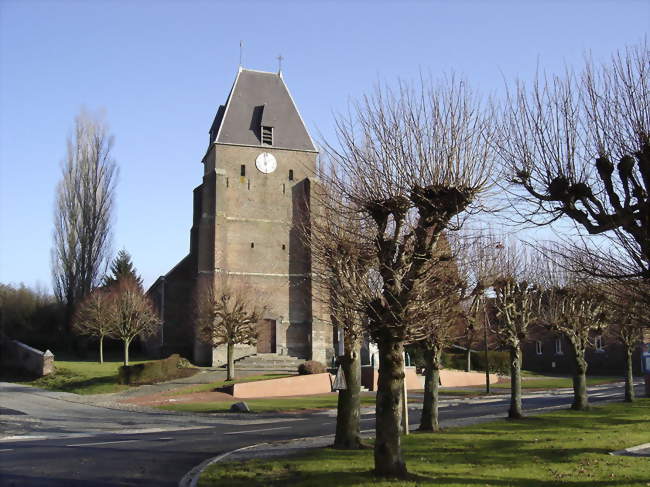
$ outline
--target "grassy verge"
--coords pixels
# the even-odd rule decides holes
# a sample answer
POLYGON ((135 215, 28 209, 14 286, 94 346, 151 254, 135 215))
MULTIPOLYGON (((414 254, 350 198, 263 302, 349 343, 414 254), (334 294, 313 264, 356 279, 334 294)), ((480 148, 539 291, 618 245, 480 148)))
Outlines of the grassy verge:
MULTIPOLYGON (((573 387, 572 378, 568 377, 536 376, 524 376, 522 382, 522 389, 545 389, 568 388, 573 387)), ((587 376, 587 385, 592 386, 621 381, 623 378, 611 376, 587 376)), ((494 384, 490 387, 497 389, 510 389, 510 380, 494 384)))
POLYGON ((250 382, 290 377, 296 374, 284 374, 270 373, 268 374, 263 374, 240 378, 230 381, 222 380, 224 381, 217 381, 210 383, 193 386, 174 390, 169 393, 170 396, 188 394, 202 392, 211 392, 222 387, 239 383, 250 382))
MULTIPOLYGON (((124 363, 120 361, 106 361, 102 364, 97 362, 56 360, 54 373, 40 378, 29 380, 25 376, 5 377, 5 380, 47 389, 82 394, 94 394, 118 392, 129 388, 129 386, 118 384, 117 380, 118 368, 124 363)), ((141 363, 133 360, 132 364, 141 363)))
MULTIPOLYGON (((246 399, 244 400, 253 413, 290 411, 310 410, 317 409, 331 409, 337 407, 338 396, 335 392, 328 394, 280 398, 258 399, 246 399)), ((194 412, 207 413, 228 412, 234 400, 222 402, 204 402, 177 404, 158 406, 159 409, 171 411, 194 412)), ((361 394, 361 402, 362 406, 375 405, 375 393, 361 394)))
MULTIPOLYGON (((447 396, 466 397, 476 397, 486 395, 484 388, 480 390, 448 389, 439 389, 439 395, 447 397, 447 396)), ((420 390, 419 392, 424 392, 424 390, 420 390)))
POLYGON ((357 486, 361 487, 380 486, 402 487, 431 486, 457 487, 470 485, 531 487, 568 485, 574 487, 615 486, 648 487, 648 459, 607 455, 610 451, 622 449, 648 441, 647 425, 650 420, 650 399, 641 399, 631 405, 618 403, 596 408, 587 412, 565 410, 517 421, 498 421, 475 426, 451 429, 435 434, 413 434, 403 438, 403 450, 411 478, 405 481, 376 479, 372 476, 373 450, 351 451, 320 449, 299 457, 268 461, 259 460, 242 463, 219 463, 207 468, 200 478, 199 486, 206 487, 225 485, 233 487, 279 486, 288 485, 303 487, 357 486))

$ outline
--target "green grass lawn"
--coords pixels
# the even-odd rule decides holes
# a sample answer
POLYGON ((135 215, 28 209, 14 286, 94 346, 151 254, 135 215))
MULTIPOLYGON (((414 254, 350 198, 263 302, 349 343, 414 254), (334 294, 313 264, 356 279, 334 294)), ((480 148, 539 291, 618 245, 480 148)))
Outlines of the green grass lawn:
MULTIPOLYGON (((257 413, 289 411, 309 410, 316 409, 331 409, 337 407, 338 395, 335 393, 326 394, 285 398, 253 399, 246 399, 242 400, 248 405, 252 412, 257 413)), ((159 409, 171 411, 194 412, 207 413, 228 412, 235 400, 220 402, 209 402, 177 404, 158 406, 159 409)), ((375 405, 375 393, 361 394, 361 402, 362 406, 375 405)))
POLYGON ((227 380, 213 382, 170 391, 169 395, 180 395, 201 392, 211 392, 219 388, 237 383, 250 382, 290 377, 296 374, 288 374, 270 373, 268 374, 263 374, 245 377, 241 378, 237 378, 231 381, 225 381, 227 380))
MULTIPOLYGON (((55 362, 55 373, 37 379, 29 380, 22 376, 4 376, 4 380, 16 382, 46 389, 82 394, 94 394, 118 392, 129 388, 129 386, 118 384, 117 379, 118 368, 124 363, 120 360, 105 361, 102 365, 95 361, 67 360, 57 360, 55 362)), ((130 361, 130 364, 140 363, 143 361, 130 361)))
POLYGON ((456 428, 433 434, 416 433, 402 438, 403 450, 411 478, 407 480, 378 480, 373 477, 373 450, 347 451, 320 449, 298 457, 268 461, 256 460, 244 463, 221 463, 212 465, 202 474, 199 485, 205 487, 227 485, 233 487, 285 486, 312 487, 381 486, 392 487, 441 486, 445 487, 478 486, 548 487, 563 486, 580 487, 609 486, 647 487, 650 483, 650 458, 610 456, 609 452, 648 442, 648 426, 650 422, 650 399, 641 399, 632 405, 617 403, 595 408, 587 412, 563 410, 518 421, 503 420, 469 427, 456 428))
MULTIPOLYGON (((486 394, 484 388, 481 390, 469 390, 459 389, 439 389, 439 395, 445 397, 449 396, 462 397, 475 397, 482 396, 486 394)), ((424 390, 417 391, 423 393, 424 390)))
MULTIPOLYGON (((522 389, 545 389, 568 388, 573 387, 572 378, 568 377, 538 376, 524 376, 522 382, 522 389)), ((609 376, 587 376, 587 385, 591 386, 622 381, 623 379, 619 377, 609 376)), ((501 389, 510 389, 510 381, 508 381, 490 385, 492 388, 501 389)))
MULTIPOLYGON (((123 365, 123 361, 115 361, 100 363, 96 362, 62 361, 56 360, 55 365, 56 369, 55 373, 35 380, 28 383, 37 387, 80 394, 97 394, 118 392, 129 388, 129 386, 118 384, 117 380, 118 368, 123 365)), ((129 361, 132 365, 143 361, 129 361)))

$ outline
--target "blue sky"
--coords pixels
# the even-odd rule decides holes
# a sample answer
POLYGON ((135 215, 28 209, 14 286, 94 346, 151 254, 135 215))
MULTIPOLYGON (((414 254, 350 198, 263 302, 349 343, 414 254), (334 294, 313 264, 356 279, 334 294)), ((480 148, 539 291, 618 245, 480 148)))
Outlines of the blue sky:
POLYGON ((138 1, 0 1, 0 282, 51 286, 50 259, 54 193, 73 120, 81 107, 104 110, 115 140, 114 155, 119 165, 113 249, 127 248, 148 285, 188 253, 193 188, 201 182, 201 159, 207 146, 209 127, 218 105, 224 102, 239 65, 239 41, 244 40, 243 65, 248 68, 274 71, 282 53, 284 77, 313 136, 317 139, 332 136, 333 114, 344 110, 349 100, 371 90, 374 82, 416 78, 421 70, 435 75, 453 70, 466 76, 476 87, 489 94, 503 90, 504 79, 530 79, 538 65, 553 72, 579 63, 588 49, 596 60, 605 60, 616 49, 641 41, 650 27, 650 1, 592 1, 390 2, 386 1, 296 2, 138 1))

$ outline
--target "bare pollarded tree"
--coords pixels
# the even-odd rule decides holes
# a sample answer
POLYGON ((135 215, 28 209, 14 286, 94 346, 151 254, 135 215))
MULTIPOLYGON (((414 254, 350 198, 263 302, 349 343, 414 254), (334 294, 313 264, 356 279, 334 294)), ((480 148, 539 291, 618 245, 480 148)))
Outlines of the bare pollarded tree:
POLYGON ((624 398, 625 402, 633 402, 635 398, 633 371, 633 354, 636 347, 642 342, 643 334, 643 327, 650 327, 650 317, 644 300, 638 300, 638 282, 621 281, 605 287, 612 324, 607 332, 611 336, 623 346, 625 357, 625 394, 624 398))
MULTIPOLYGON (((503 246, 503 237, 497 238, 494 234, 483 232, 472 234, 464 231, 465 234, 456 239, 456 268, 461 279, 466 284, 462 292, 463 297, 461 305, 464 311, 461 332, 453 341, 466 345, 466 370, 471 371, 471 348, 483 341, 485 349, 489 349, 490 344, 489 321, 487 317, 487 299, 486 292, 492 285, 498 274, 503 246)), ((486 361, 486 370, 490 366, 486 361)))
POLYGON ((407 308, 406 317, 411 328, 410 341, 420 347, 424 355, 425 369, 424 396, 419 431, 439 431, 439 389, 443 350, 451 344, 458 335, 464 313, 462 312, 461 303, 465 298, 466 284, 459 274, 454 253, 445 238, 440 239, 435 252, 437 259, 433 261, 429 271, 415 283, 412 297, 407 308))
POLYGON ((495 294, 494 301, 496 316, 495 331, 501 345, 508 349, 510 356, 511 390, 511 399, 508 415, 510 419, 523 419, 521 380, 522 354, 521 344, 527 337, 531 326, 538 317, 541 297, 539 286, 535 282, 536 277, 533 271, 532 258, 521 245, 515 242, 511 242, 503 246, 499 263, 499 272, 492 285, 495 294))
POLYGON ((351 115, 337 119, 338 144, 328 143, 325 148, 335 170, 332 183, 351 205, 346 210, 362 220, 372 247, 378 284, 365 309, 369 334, 379 349, 379 375, 376 409, 375 473, 380 476, 404 477, 407 473, 400 445, 400 400, 404 377, 403 346, 409 335, 409 322, 405 319, 415 282, 424 274, 425 268, 434 259, 433 252, 442 232, 449 227, 460 223, 459 218, 487 188, 492 166, 492 119, 465 81, 452 77, 438 84, 422 81, 416 85, 400 82, 394 90, 379 85, 373 93, 352 106, 351 115))
POLYGON ((225 272, 219 272, 213 278, 205 279, 198 285, 195 299, 196 325, 197 336, 204 342, 213 346, 226 345, 227 351, 227 380, 234 380, 234 345, 253 345, 257 343, 257 324, 269 307, 264 296, 258 289, 254 288, 248 280, 242 276, 230 275, 225 272))
POLYGON ((66 307, 65 323, 66 331, 70 330, 75 305, 99 283, 109 259, 114 194, 118 170, 111 153, 114 138, 109 135, 107 126, 102 117, 83 111, 76 117, 74 136, 68 140, 66 158, 62 166, 62 177, 56 188, 52 258, 52 269, 55 295, 66 307))
POLYGON ((615 54, 609 63, 598 66, 589 59, 579 74, 569 70, 562 76, 540 77, 529 87, 520 82, 507 102, 497 149, 505 163, 511 180, 519 214, 527 222, 546 224, 564 217, 570 219, 582 233, 593 236, 569 243, 571 257, 578 257, 574 265, 587 274, 612 278, 640 277, 647 281, 650 276, 650 54, 646 41, 615 54), (609 241, 594 239, 597 234, 609 241), (606 263, 613 260, 619 263, 614 266, 606 263))
POLYGON ((370 242, 363 229, 363 221, 346 210, 351 204, 323 177, 315 192, 315 204, 312 210, 313 217, 308 228, 301 232, 308 237, 312 256, 313 284, 318 291, 313 294, 320 298, 329 312, 331 324, 343 332, 343 354, 337 357, 345 378, 346 388, 339 391, 338 397, 336 431, 333 447, 343 449, 354 449, 363 448, 360 431, 361 347, 365 331, 365 307, 372 293, 374 268, 374 256, 370 242))
POLYGON ((589 408, 586 378, 588 365, 585 355, 587 348, 592 347, 594 334, 602 334, 611 321, 611 309, 607 306, 606 291, 596 282, 588 281, 568 272, 559 263, 547 260, 542 279, 543 290, 541 300, 539 321, 541 325, 565 337, 570 345, 573 364, 573 378, 574 400, 571 407, 576 410, 585 410, 589 408))

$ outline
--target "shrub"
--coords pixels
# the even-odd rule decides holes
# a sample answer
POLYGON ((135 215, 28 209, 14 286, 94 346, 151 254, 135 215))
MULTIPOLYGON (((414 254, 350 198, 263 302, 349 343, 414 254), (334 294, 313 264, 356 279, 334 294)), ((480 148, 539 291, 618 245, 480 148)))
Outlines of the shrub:
MULTIPOLYGON (((507 376, 510 372, 509 357, 509 352, 505 351, 489 351, 488 356, 489 364, 491 373, 495 373, 507 376)), ((463 353, 443 353, 442 359, 443 367, 446 368, 466 371, 466 355, 463 353)), ((476 351, 471 353, 471 371, 485 371, 485 355, 484 351, 476 351)))
POLYGON ((169 358, 128 366, 120 366, 119 371, 118 380, 119 384, 137 385, 157 383, 182 377, 188 377, 198 372, 198 369, 190 368, 186 368, 188 361, 176 353, 168 357, 169 358))
MULTIPOLYGON (((490 372, 502 375, 506 375, 510 374, 510 360, 508 351, 493 351, 488 352, 488 356, 490 372)), ((472 353, 472 367, 476 370, 485 371, 485 357, 483 352, 479 352, 477 353, 472 353)))
MULTIPOLYGON (((507 376, 510 372, 509 357, 509 352, 505 351, 489 351, 488 354, 491 373, 496 373, 507 376)), ((441 359, 443 368, 466 371, 466 356, 464 352, 456 353, 443 352, 441 359)), ((471 353, 471 371, 485 371, 485 356, 484 351, 479 350, 471 353)), ((406 348, 411 357, 412 364, 422 369, 425 367, 425 363, 422 351, 417 347, 411 346, 406 348)))
POLYGON ((307 361, 299 365, 298 369, 298 373, 301 375, 317 374, 326 372, 326 368, 321 362, 315 361, 307 361))

